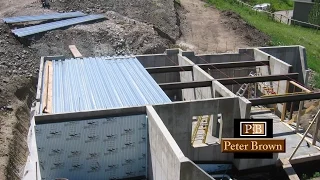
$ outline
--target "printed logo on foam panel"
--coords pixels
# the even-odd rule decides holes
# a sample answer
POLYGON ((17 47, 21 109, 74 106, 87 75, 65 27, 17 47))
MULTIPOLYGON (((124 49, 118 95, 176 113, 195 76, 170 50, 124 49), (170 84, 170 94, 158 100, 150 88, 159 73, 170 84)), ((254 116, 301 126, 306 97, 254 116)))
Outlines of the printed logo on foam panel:
POLYGON ((134 116, 129 116, 76 121, 68 122, 36 125, 36 139, 38 148, 39 164, 42 180, 50 180, 56 178, 67 178, 71 180, 106 179, 119 179, 146 175, 147 132, 146 121, 146 115, 136 115, 134 116))

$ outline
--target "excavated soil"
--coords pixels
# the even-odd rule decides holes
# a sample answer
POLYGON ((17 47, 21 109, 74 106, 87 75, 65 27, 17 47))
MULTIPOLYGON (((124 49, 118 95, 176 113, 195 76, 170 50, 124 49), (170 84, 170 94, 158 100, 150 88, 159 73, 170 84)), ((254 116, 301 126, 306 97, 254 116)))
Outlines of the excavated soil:
POLYGON ((130 18, 153 25, 161 31, 171 39, 176 40, 179 36, 179 27, 177 23, 177 18, 173 0, 136 0, 133 1, 123 0, 62 0, 56 0, 51 3, 51 8, 60 11, 74 11, 78 10, 83 11, 87 13, 103 13, 109 11, 113 11, 130 18))
POLYGON ((40 40, 32 41, 31 48, 38 50, 37 51, 38 55, 42 56, 53 55, 65 55, 67 58, 72 56, 68 46, 72 44, 76 45, 81 54, 86 57, 91 56, 121 55, 130 54, 162 53, 165 49, 169 47, 170 41, 159 36, 152 26, 123 16, 114 12, 110 11, 105 14, 107 20, 90 24, 74 26, 65 30, 57 30, 48 32, 41 36, 35 38, 40 40))
POLYGON ((235 13, 231 11, 222 11, 220 14, 224 17, 222 21, 223 24, 227 27, 228 31, 232 31, 239 36, 243 41, 247 42, 247 45, 252 46, 265 46, 269 45, 270 39, 271 41, 270 37, 265 34, 249 24, 240 17, 240 15, 235 13))
POLYGON ((231 11, 220 11, 212 6, 208 6, 205 1, 197 0, 180 0, 180 5, 176 8, 180 18, 180 28, 183 35, 178 39, 177 43, 181 48, 194 51, 198 53, 214 53, 212 52, 220 53, 237 51, 238 48, 244 48, 254 46, 266 46, 270 39, 270 38, 263 33, 248 24, 237 14, 231 11))

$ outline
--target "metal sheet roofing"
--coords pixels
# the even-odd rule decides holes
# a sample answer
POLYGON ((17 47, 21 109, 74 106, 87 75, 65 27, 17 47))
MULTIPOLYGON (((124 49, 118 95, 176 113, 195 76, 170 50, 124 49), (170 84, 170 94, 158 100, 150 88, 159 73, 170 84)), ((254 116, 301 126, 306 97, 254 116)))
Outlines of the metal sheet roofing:
POLYGON ((34 21, 39 21, 44 20, 57 19, 70 18, 83 16, 87 15, 81 12, 77 11, 77 12, 62 13, 58 13, 44 14, 32 16, 21 16, 13 17, 3 18, 3 21, 6 23, 10 23, 8 24, 15 23, 25 22, 34 21))
POLYGON ((53 113, 74 112, 99 109, 106 109, 124 107, 140 106, 148 104, 159 104, 172 102, 141 64, 135 57, 127 57, 123 58, 117 57, 110 58, 104 57, 97 57, 95 58, 72 59, 60 60, 53 60, 53 85, 52 89, 53 113))
POLYGON ((72 25, 90 21, 96 20, 104 18, 104 16, 102 15, 87 15, 89 16, 78 17, 70 19, 64 20, 48 23, 33 26, 17 29, 11 31, 17 36, 20 37, 22 37, 34 34, 51 30, 72 25))

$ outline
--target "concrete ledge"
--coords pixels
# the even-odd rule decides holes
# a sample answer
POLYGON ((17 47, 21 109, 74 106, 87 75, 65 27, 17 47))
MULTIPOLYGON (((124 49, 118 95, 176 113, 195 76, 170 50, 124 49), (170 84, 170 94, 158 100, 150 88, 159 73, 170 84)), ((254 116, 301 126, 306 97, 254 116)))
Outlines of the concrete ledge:
POLYGON ((43 73, 44 67, 45 57, 41 57, 40 64, 39 72, 38 77, 37 91, 36 96, 36 101, 40 101, 41 99, 42 83, 43 73))
POLYGON ((57 123, 71 121, 78 121, 88 119, 98 118, 105 117, 111 117, 124 116, 133 115, 146 114, 146 108, 145 106, 141 106, 139 107, 135 107, 111 109, 98 110, 90 111, 77 112, 67 113, 54 114, 42 115, 35 116, 35 122, 36 124, 57 123))
POLYGON ((188 57, 189 56, 195 56, 195 53, 192 51, 184 51, 180 53, 182 54, 180 55, 188 57))
POLYGON ((179 54, 179 50, 180 52, 179 48, 175 48, 177 49, 167 49, 165 52, 165 54, 170 55, 174 55, 179 54))
POLYGON ((65 60, 65 56, 61 55, 57 56, 45 56, 44 58, 45 62, 47 60, 65 60))
POLYGON ((300 179, 296 173, 294 169, 288 159, 280 159, 280 161, 284 170, 288 176, 289 179, 292 180, 300 180, 300 179))
POLYGON ((307 162, 309 161, 320 160, 320 152, 318 153, 314 153, 312 154, 299 156, 292 159, 290 161, 291 164, 295 164, 307 162))
POLYGON ((193 162, 186 157, 182 158, 184 159, 180 159, 181 163, 180 178, 180 180, 193 180, 197 179, 204 180, 214 180, 214 178, 212 177, 198 166, 193 162))

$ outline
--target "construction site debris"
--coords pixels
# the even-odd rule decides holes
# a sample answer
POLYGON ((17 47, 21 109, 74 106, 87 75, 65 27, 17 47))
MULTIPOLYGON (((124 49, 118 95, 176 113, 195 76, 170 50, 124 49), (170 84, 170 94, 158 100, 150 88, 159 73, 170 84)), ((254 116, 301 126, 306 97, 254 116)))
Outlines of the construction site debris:
POLYGON ((68 46, 71 44, 75 44, 84 57, 95 56, 107 56, 131 54, 147 54, 164 52, 165 49, 169 47, 170 41, 161 37, 151 26, 146 24, 123 16, 115 12, 109 11, 104 14, 107 20, 99 22, 93 24, 79 25, 63 30, 56 30, 47 32, 38 40, 31 42, 31 48, 37 50, 39 56, 65 55, 68 58, 73 57, 68 46))
POLYGON ((52 9, 65 12, 73 10, 83 11, 87 13, 104 13, 108 11, 114 11, 126 17, 134 19, 147 24, 152 24, 160 31, 165 35, 175 40, 179 38, 179 22, 174 5, 174 1, 167 1, 159 0, 155 1, 137 0, 133 1, 121 0, 113 0, 107 1, 95 0, 83 1, 77 0, 73 1, 65 0, 57 0, 50 3, 52 9))
POLYGON ((37 15, 29 16, 20 16, 4 18, 3 17, 3 21, 8 24, 19 23, 23 22, 38 21, 39 21, 47 20, 58 19, 70 18, 83 16, 87 15, 81 12, 77 11, 78 12, 60 13, 54 13, 37 15))
POLYGON ((54 22, 43 24, 17 29, 12 30, 12 31, 15 35, 19 37, 23 37, 39 33, 64 27, 77 24, 100 19, 104 19, 105 17, 102 15, 89 15, 87 16, 77 17, 75 18, 64 20, 54 22))

